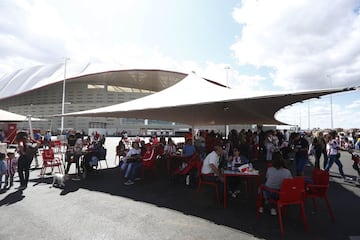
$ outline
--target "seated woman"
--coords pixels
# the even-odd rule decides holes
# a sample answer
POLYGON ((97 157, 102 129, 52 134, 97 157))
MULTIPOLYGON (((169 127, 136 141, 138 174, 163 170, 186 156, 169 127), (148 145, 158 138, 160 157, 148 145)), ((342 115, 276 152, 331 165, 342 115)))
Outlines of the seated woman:
MULTIPOLYGON (((262 187, 263 191, 262 193, 265 199, 266 202, 268 198, 276 199, 279 197, 276 193, 269 191, 266 190, 267 188, 271 190, 271 189, 279 191, 280 190, 283 179, 288 178, 292 178, 292 176, 291 172, 287 168, 284 160, 280 152, 278 151, 273 153, 272 160, 272 167, 268 168, 267 172, 265 177, 266 177, 265 187, 262 187)), ((276 209, 272 205, 270 211, 271 215, 277 215, 276 209)), ((259 207, 259 212, 263 212, 263 207, 259 207)))
POLYGON ((153 167, 156 163, 156 159, 155 146, 149 143, 145 145, 146 150, 142 158, 138 159, 139 160, 129 162, 128 165, 125 175, 125 178, 128 180, 123 184, 128 185, 132 185, 134 182, 134 180, 140 180, 140 173, 142 168, 149 168, 153 167))
POLYGON ((130 185, 134 183, 130 178, 130 175, 132 171, 132 162, 140 162, 141 160, 141 150, 138 142, 133 142, 132 144, 132 148, 128 151, 125 157, 121 160, 119 165, 122 172, 124 172, 125 182, 124 184, 126 185, 130 185))
POLYGON ((117 146, 116 147, 116 157, 119 157, 119 162, 121 158, 126 156, 126 147, 124 143, 122 138, 121 138, 117 146))
POLYGON ((166 163, 166 167, 169 174, 171 172, 173 168, 172 163, 174 161, 172 161, 176 155, 176 151, 177 151, 175 144, 172 139, 173 138, 169 137, 168 140, 167 144, 165 145, 164 150, 163 158, 166 163))
POLYGON ((168 139, 168 141, 164 148, 164 155, 167 156, 175 156, 176 154, 176 149, 177 151, 175 144, 170 136, 168 139))

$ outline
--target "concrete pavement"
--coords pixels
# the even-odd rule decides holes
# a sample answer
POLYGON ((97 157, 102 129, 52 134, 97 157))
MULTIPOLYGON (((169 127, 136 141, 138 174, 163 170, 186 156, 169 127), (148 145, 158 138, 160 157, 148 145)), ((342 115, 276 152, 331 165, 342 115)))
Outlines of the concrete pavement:
MULTIPOLYGON (((44 182, 39 182, 39 170, 32 170, 31 175, 31 181, 27 189, 21 191, 13 188, 0 195, 0 240, 45 239, 157 239, 289 239, 359 239, 360 231, 357 220, 360 212, 360 188, 354 184, 343 182, 338 176, 336 167, 332 167, 332 180, 329 192, 330 201, 335 214, 336 222, 332 224, 324 202, 318 201, 318 213, 312 213, 312 201, 306 201, 306 213, 309 224, 309 233, 305 232, 296 207, 289 207, 284 218, 284 236, 280 235, 278 219, 267 212, 263 213, 258 220, 255 216, 255 196, 252 192, 246 193, 243 188, 238 198, 228 200, 227 210, 217 205, 213 189, 209 188, 202 189, 199 196, 195 199, 195 188, 186 186, 182 183, 170 184, 166 175, 161 175, 155 178, 147 174, 145 179, 131 186, 125 186, 114 162, 114 148, 119 139, 113 138, 108 138, 105 143, 108 150, 108 158, 109 168, 100 170, 85 180, 78 180, 74 176, 63 190, 51 186, 51 179, 50 175, 44 182)), ((342 156, 346 174, 355 175, 355 171, 351 167, 351 160, 346 152, 342 156)), ((265 169, 265 162, 258 160, 255 164, 255 168, 265 169)), ((311 175, 312 165, 306 168, 306 175, 311 175)), ((20 183, 16 182, 15 187, 20 183)))

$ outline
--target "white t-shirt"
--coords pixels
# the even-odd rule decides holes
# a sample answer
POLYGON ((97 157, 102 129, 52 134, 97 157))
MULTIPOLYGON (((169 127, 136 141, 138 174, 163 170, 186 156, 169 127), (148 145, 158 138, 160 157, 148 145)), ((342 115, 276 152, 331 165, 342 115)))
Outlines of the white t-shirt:
POLYGON ((210 166, 210 164, 214 164, 217 168, 219 165, 219 157, 215 151, 213 151, 207 155, 203 162, 203 165, 201 171, 202 174, 207 174, 214 173, 210 166))
POLYGON ((327 144, 326 146, 327 150, 327 154, 328 156, 332 155, 336 155, 338 154, 338 150, 339 146, 337 142, 338 141, 332 140, 330 140, 327 144))

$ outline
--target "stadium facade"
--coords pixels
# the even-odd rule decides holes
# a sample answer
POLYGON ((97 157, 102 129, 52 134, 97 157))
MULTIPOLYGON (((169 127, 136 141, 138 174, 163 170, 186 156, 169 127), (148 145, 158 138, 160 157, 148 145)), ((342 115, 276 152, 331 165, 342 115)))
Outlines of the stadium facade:
MULTIPOLYGON (((62 64, 40 66, 19 70, 13 73, 5 75, 0 78, 0 109, 24 115, 47 119, 47 121, 32 122, 33 128, 43 130, 50 129, 54 133, 59 133, 61 125, 61 117, 48 117, 62 113, 63 92, 64 78, 65 86, 64 113, 73 112, 107 106, 132 100, 160 91, 182 80, 187 74, 178 72, 156 69, 134 69, 98 64, 62 64)), ((110 136, 125 130, 131 135, 148 135, 155 131, 159 134, 172 135, 176 131, 188 128, 189 126, 179 123, 142 119, 110 118, 64 117, 64 129, 74 129, 83 130, 90 135, 95 129, 110 136)), ((18 128, 28 128, 28 122, 18 123, 18 128)))

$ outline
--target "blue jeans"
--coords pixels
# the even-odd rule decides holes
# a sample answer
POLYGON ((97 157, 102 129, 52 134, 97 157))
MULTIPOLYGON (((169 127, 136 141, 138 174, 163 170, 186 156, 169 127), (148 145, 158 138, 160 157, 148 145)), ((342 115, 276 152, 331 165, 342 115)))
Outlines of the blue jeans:
POLYGON ((338 156, 336 155, 330 155, 328 158, 328 162, 325 169, 326 171, 330 171, 329 170, 332 166, 334 162, 338 166, 339 172, 342 177, 345 177, 345 175, 343 171, 343 166, 338 156))
POLYGON ((306 157, 302 156, 297 156, 295 157, 296 171, 296 175, 301 176, 303 172, 305 166, 308 160, 306 157))
POLYGON ((128 179, 133 180, 138 176, 142 165, 142 162, 131 162, 127 164, 127 168, 124 177, 128 179))

